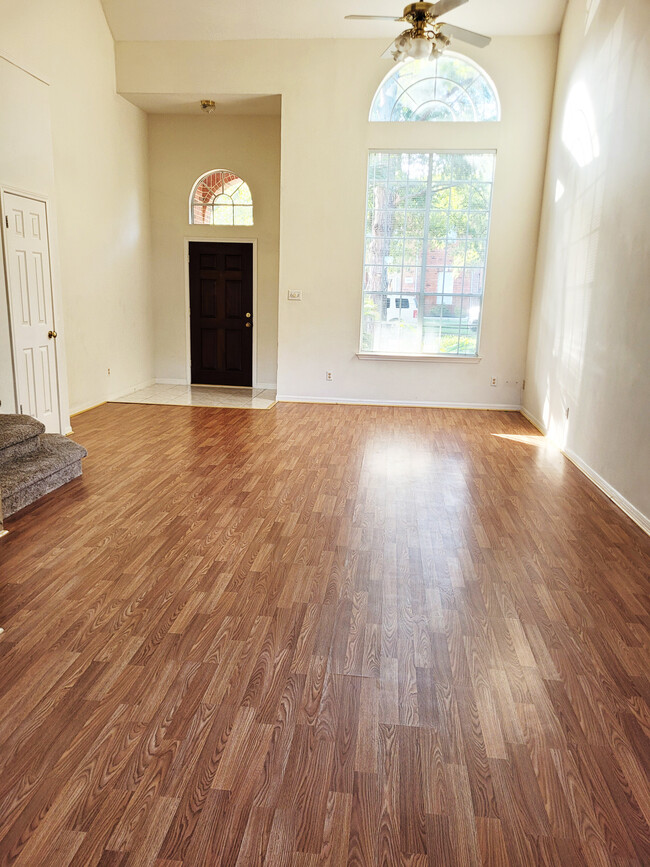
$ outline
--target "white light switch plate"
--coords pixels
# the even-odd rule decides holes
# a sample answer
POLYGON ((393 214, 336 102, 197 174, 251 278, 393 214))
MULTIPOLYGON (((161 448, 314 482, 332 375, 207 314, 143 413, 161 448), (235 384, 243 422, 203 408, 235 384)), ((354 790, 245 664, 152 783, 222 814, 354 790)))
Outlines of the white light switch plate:
POLYGON ((288 290, 288 300, 302 301, 302 290, 288 290))

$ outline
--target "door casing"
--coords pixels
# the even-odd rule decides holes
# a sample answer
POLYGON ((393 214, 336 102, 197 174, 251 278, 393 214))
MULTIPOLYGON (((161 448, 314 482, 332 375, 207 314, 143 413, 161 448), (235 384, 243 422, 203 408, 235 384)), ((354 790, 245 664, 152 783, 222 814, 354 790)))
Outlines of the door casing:
POLYGON ((186 380, 177 384, 191 384, 191 345, 190 322, 190 288, 189 265, 189 244, 192 242, 222 244, 252 244, 253 315, 252 368, 252 388, 257 387, 257 345, 258 341, 257 308, 257 239, 242 238, 184 237, 185 307, 185 333, 186 355, 186 380))
MULTIPOLYGON (((0 232, 2 240, 3 263, 9 324, 15 409, 18 414, 20 410, 20 398, 18 387, 16 345, 14 329, 14 315, 11 289, 10 284, 8 239, 5 226, 5 219, 7 212, 5 205, 5 193, 44 204, 46 221, 48 262, 53 323, 52 328, 60 327, 60 319, 56 301, 56 293, 54 287, 51 210, 48 196, 21 189, 2 185, 0 189, 0 232)), ((60 352, 55 344, 55 367, 56 395, 59 423, 59 433, 64 433, 64 421, 62 409, 61 369, 60 352)))

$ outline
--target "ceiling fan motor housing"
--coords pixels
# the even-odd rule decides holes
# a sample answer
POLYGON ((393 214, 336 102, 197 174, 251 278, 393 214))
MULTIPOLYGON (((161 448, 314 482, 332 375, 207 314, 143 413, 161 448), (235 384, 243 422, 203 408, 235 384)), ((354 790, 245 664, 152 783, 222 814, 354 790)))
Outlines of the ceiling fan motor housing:
POLYGON ((428 2, 416 2, 410 4, 405 7, 403 15, 404 19, 415 26, 419 25, 422 27, 431 22, 437 17, 432 11, 434 8, 435 4, 428 2))

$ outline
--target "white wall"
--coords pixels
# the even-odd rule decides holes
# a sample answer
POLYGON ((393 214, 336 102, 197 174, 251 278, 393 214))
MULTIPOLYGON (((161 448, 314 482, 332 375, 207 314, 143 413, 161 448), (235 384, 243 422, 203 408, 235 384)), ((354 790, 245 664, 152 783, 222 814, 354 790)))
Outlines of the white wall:
MULTIPOLYGON (((33 5, 34 20, 23 6, 11 11, 8 4, 3 0, 0 4, 0 123, 0 186, 34 193, 50 199, 51 206, 54 193, 53 151, 50 110, 50 88, 47 82, 38 78, 49 72, 49 54, 46 47, 46 36, 49 16, 45 2, 33 5)), ((9 320, 2 245, 0 245, 0 412, 16 412, 9 320)), ((53 291, 58 308, 62 307, 56 243, 52 243, 53 291)), ((51 207, 49 216, 51 240, 56 240, 56 211, 51 207)), ((63 382, 63 425, 67 428, 67 387, 63 382)), ((65 368, 65 352, 62 342, 58 354, 59 366, 65 368)), ((63 321, 56 327, 65 334, 63 321)))
POLYGON ((616 496, 634 517, 650 529, 650 300, 650 246, 648 224, 650 114, 647 107, 650 90, 650 4, 645 0, 570 0, 562 33, 527 366, 525 408, 573 458, 616 496))
POLYGON ((58 213, 71 406, 72 412, 122 393, 153 378, 153 314, 149 271, 150 255, 146 115, 115 94, 114 44, 98 0, 68 0, 57 3, 52 96, 52 119, 56 189, 58 213))
POLYGON ((506 379, 523 379, 528 326, 557 45, 557 37, 499 37, 484 51, 470 49, 466 52, 483 65, 498 87, 504 117, 500 124, 402 124, 398 128, 366 122, 374 90, 392 64, 380 57, 386 44, 373 40, 262 41, 225 43, 117 43, 118 91, 125 93, 234 93, 282 93, 282 146, 278 390, 284 396, 500 406, 520 406, 520 389, 504 385, 506 379), (492 234, 489 253, 480 364, 367 361, 358 360, 366 166, 369 147, 442 148, 494 148, 498 149, 492 234), (303 302, 288 302, 287 289, 303 289, 303 302), (491 375, 499 376, 499 388, 488 386, 491 375), (334 371, 333 382, 325 382, 325 369, 334 371))
MULTIPOLYGON (((146 116, 115 93, 114 45, 99 0, 60 0, 55 4, 38 0, 23 5, 0 0, 0 52, 27 70, 22 71, 3 61, 0 71, 0 183, 51 195, 55 234, 53 252, 59 357, 66 354, 71 411, 87 407, 153 378, 153 327, 149 272, 149 233, 146 116), (49 87, 36 81, 28 72, 34 72, 49 81, 49 87)), ((5 391, 8 367, 2 340, 0 386, 5 391)), ((0 329, 6 329, 6 310, 0 309, 0 329)), ((67 380, 62 389, 67 404, 67 380)))
POLYGON ((280 182, 280 117, 214 116, 149 115, 149 159, 152 231, 152 272, 155 297, 156 349, 155 373, 157 378, 186 381, 187 363, 186 330, 186 282, 185 239, 257 239, 257 304, 254 335, 257 349, 254 382, 273 387, 276 383, 280 182), (214 168, 229 168, 244 179, 250 187, 254 203, 254 225, 250 227, 236 226, 189 226, 188 201, 191 188, 199 176, 214 168))

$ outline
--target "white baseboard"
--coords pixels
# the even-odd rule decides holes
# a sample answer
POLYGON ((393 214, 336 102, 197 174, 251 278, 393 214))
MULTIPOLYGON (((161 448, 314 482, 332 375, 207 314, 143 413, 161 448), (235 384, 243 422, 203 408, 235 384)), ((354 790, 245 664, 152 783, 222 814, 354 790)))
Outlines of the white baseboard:
POLYGON ((563 454, 580 470, 624 512, 642 529, 650 536, 650 517, 645 515, 631 503, 616 489, 580 458, 576 453, 569 449, 562 449, 563 454))
POLYGON ((155 384, 156 380, 152 378, 130 387, 126 391, 122 390, 113 393, 106 399, 108 401, 114 400, 126 394, 130 394, 143 389, 150 387, 155 384))
POLYGON ((280 402, 330 404, 340 404, 386 406, 423 407, 438 408, 467 409, 493 410, 506 411, 520 411, 520 404, 491 404, 420 401, 409 401, 334 397, 330 398, 306 396, 284 395, 278 394, 276 400, 280 402))
MULTIPOLYGON (((607 496, 645 532, 650 536, 650 518, 644 514, 631 503, 617 490, 571 449, 565 448, 556 443, 564 455, 607 496)), ((549 436, 545 425, 528 410, 522 406, 521 413, 545 436, 549 436)))
POLYGON ((70 407, 70 416, 75 415, 101 405, 103 403, 113 401, 120 397, 151 386, 155 383, 155 379, 149 379, 133 386, 110 393, 99 400, 96 398, 89 402, 75 405, 70 407))
POLYGON ((522 406, 520 410, 522 414, 529 421, 545 436, 547 436, 547 431, 545 426, 542 421, 538 419, 528 410, 522 406))
POLYGON ((257 382, 254 387, 259 389, 272 390, 276 390, 277 386, 277 383, 257 382))

